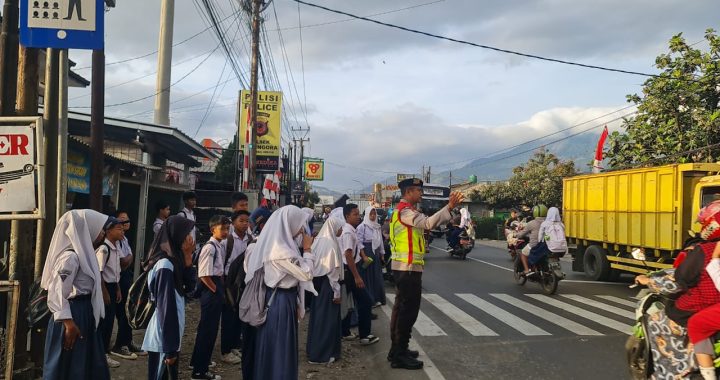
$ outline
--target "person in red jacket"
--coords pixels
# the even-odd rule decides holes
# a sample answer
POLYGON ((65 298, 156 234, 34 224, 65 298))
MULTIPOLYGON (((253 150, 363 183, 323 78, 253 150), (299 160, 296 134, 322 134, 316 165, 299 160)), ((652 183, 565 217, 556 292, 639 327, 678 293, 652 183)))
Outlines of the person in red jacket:
MULTIPOLYGON (((671 276, 653 277, 642 275, 636 277, 636 282, 658 290, 662 293, 679 294, 675 302, 669 303, 664 310, 657 313, 651 317, 648 323, 657 327, 650 330, 670 332, 650 336, 650 341, 656 373, 660 379, 663 374, 657 374, 658 371, 676 375, 682 375, 692 370, 692 354, 684 349, 688 322, 693 315, 720 302, 720 294, 711 277, 705 269, 713 258, 713 254, 720 239, 720 201, 715 201, 701 210, 698 216, 698 222, 702 225, 700 234, 703 241, 690 248, 686 248, 687 255, 671 276), (673 281, 664 281, 670 277, 673 281), (672 350, 672 355, 667 354, 672 350)), ((708 368, 707 363, 700 363, 701 369, 708 368)), ((697 336, 693 342, 706 339, 709 335, 701 339, 697 336)), ((712 358, 709 363, 712 368, 712 358)))

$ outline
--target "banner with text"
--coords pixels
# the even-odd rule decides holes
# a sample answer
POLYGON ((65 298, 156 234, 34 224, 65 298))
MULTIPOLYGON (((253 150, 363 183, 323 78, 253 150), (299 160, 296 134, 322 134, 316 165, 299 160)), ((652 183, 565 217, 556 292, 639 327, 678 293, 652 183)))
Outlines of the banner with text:
POLYGON ((318 159, 306 159, 304 162, 304 179, 308 181, 324 181, 324 160, 318 159))
MULTIPOLYGON (((256 131, 257 136, 256 149, 256 172, 275 172, 279 167, 281 136, 281 128, 282 92, 259 91, 258 94, 256 131)), ((241 90, 242 108, 242 113, 240 117, 241 134, 240 138, 241 144, 241 149, 245 149, 248 141, 250 141, 250 132, 248 128, 250 121, 250 111, 251 98, 249 90, 241 90)))
POLYGON ((36 195, 36 178, 35 173, 37 168, 36 145, 36 137, 34 128, 29 125, 12 125, 8 126, 2 125, 0 129, 0 212, 32 212, 37 208, 36 195))

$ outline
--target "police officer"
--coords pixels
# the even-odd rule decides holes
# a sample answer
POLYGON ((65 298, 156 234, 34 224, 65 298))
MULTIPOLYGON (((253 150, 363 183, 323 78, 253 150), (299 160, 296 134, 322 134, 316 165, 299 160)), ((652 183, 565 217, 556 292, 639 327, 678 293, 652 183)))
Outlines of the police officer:
POLYGON ((463 195, 457 192, 451 193, 448 205, 433 215, 429 217, 416 210, 415 206, 422 200, 423 190, 423 182, 419 179, 405 179, 398 184, 403 197, 397 206, 392 216, 390 227, 390 239, 392 246, 391 266, 396 287, 396 299, 393 309, 391 320, 391 332, 392 344, 388 357, 393 368, 418 369, 423 368, 423 361, 417 360, 418 352, 409 350, 408 345, 412 329, 419 312, 421 297, 421 279, 424 266, 423 255, 427 252, 424 236, 424 231, 434 229, 439 225, 450 221, 452 217, 450 210, 454 209, 463 199, 463 195))

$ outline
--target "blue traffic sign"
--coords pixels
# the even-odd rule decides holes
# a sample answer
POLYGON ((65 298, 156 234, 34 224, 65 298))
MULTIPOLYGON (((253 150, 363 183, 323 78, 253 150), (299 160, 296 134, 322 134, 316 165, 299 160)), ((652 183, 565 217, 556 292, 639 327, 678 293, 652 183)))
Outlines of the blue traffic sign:
POLYGON ((39 48, 81 49, 99 50, 104 48, 104 0, 21 0, 20 19, 20 41, 23 46, 39 48))

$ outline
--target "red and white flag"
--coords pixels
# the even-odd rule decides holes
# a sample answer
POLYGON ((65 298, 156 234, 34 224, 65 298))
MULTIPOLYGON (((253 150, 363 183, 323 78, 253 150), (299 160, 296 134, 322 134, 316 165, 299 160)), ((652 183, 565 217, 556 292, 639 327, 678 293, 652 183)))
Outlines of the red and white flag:
POLYGON ((608 136, 608 129, 606 125, 603 131, 598 142, 597 148, 593 165, 593 173, 600 173, 602 170, 603 151, 605 142, 608 136))

